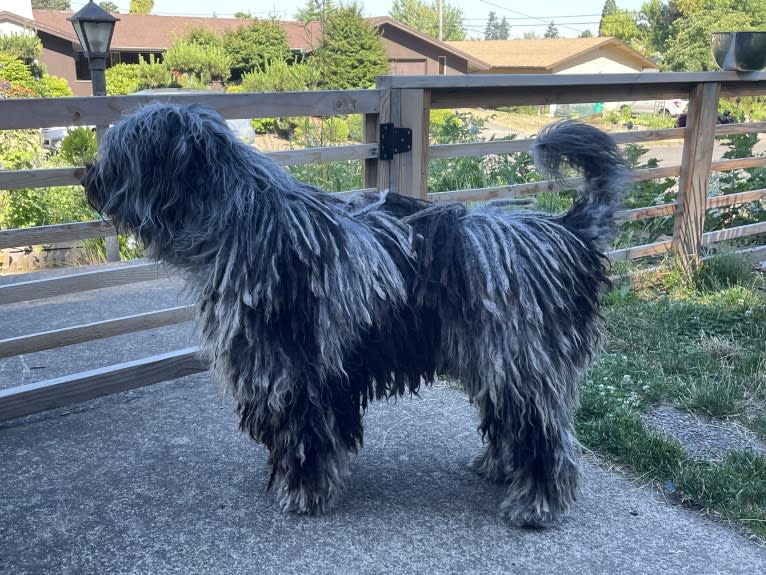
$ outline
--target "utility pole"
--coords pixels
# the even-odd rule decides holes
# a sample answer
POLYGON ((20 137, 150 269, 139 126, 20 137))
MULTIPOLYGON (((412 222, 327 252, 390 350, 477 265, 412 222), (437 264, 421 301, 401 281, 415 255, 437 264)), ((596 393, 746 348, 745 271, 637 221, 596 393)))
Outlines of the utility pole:
POLYGON ((443 0, 437 0, 438 10, 438 19, 439 23, 438 38, 439 41, 443 41, 443 0))

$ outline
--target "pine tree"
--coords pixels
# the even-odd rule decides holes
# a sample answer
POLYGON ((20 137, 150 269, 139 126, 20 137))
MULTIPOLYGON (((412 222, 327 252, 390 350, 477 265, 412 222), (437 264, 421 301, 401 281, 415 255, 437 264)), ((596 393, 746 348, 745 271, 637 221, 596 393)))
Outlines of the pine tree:
POLYGON ((551 21, 546 30, 544 34, 544 38, 559 38, 559 33, 554 21, 551 21))
POLYGON ((321 46, 314 57, 319 65, 321 76, 321 88, 328 89, 368 88, 373 86, 376 76, 388 73, 389 65, 384 46, 376 30, 367 23, 361 13, 361 9, 355 3, 335 9, 328 17, 325 26, 321 46))
POLYGON ((497 31, 498 39, 507 40, 510 36, 510 26, 505 16, 503 16, 498 26, 497 31))
POLYGON ((490 40, 495 39, 495 35, 497 24, 498 26, 496 15, 494 11, 490 11, 488 17, 487 24, 485 28, 484 37, 485 40, 490 40))

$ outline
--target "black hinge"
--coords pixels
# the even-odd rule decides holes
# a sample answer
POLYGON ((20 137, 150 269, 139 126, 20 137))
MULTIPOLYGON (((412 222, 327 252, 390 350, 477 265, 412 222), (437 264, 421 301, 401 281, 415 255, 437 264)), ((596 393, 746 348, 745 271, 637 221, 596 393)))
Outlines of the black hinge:
POLYGON ((395 128, 393 123, 380 124, 379 160, 392 160, 394 155, 399 153, 411 151, 412 147, 412 130, 408 128, 395 128))

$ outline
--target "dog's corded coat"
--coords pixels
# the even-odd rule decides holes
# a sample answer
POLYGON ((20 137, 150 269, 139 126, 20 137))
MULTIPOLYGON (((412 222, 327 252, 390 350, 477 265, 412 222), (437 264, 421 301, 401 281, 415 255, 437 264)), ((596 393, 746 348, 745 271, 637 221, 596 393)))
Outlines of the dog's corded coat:
POLYGON ((459 379, 478 408, 485 449, 474 463, 479 474, 508 486, 502 510, 513 522, 545 526, 567 510, 576 496, 579 481, 578 448, 572 422, 577 403, 577 379, 599 344, 599 294, 607 283, 601 249, 611 231, 626 169, 613 140, 593 127, 563 121, 540 133, 534 151, 539 164, 557 177, 566 162, 585 173, 586 183, 580 197, 566 214, 554 216, 487 205, 473 209, 454 203, 437 204, 393 194, 364 192, 344 199, 299 182, 264 155, 237 140, 217 113, 203 107, 151 104, 130 115, 110 129, 83 181, 91 204, 122 229, 138 234, 152 256, 181 269, 198 303, 203 346, 215 372, 235 399, 242 429, 270 450, 271 482, 283 509, 309 513, 323 512, 336 497, 348 468, 348 455, 363 445, 362 413, 370 400, 413 392, 440 373, 459 379))

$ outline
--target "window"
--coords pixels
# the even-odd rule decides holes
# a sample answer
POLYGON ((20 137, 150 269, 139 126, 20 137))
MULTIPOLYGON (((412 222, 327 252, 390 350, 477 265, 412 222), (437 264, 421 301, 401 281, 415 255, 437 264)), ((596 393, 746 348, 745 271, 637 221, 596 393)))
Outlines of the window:
POLYGON ((441 75, 446 75, 447 73, 447 69, 446 56, 439 56, 438 59, 438 74, 441 75))

